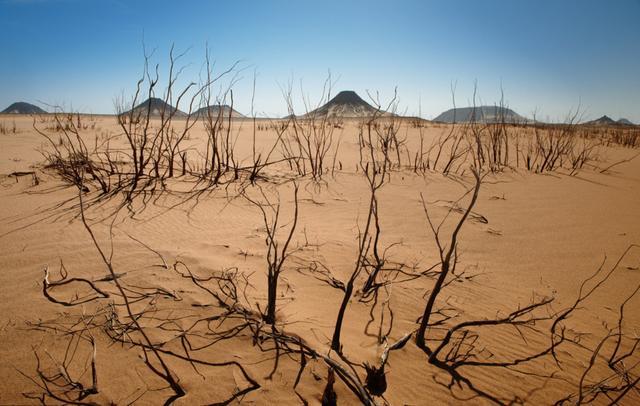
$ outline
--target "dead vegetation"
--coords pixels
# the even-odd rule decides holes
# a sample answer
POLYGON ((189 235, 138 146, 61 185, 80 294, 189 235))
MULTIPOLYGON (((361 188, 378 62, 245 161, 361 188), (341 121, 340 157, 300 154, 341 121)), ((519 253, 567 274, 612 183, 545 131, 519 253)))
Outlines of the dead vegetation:
POLYGON ((93 312, 83 311, 70 326, 56 322, 40 322, 33 325, 34 329, 66 332, 69 347, 75 348, 61 361, 48 354, 45 366, 38 351, 33 350, 38 364, 36 378, 25 373, 40 389, 24 395, 35 399, 90 403, 99 398, 99 362, 96 357, 96 336, 137 349, 150 374, 163 381, 167 404, 185 395, 182 380, 170 367, 175 361, 190 364, 194 374, 202 376, 204 367, 236 369, 243 375, 246 384, 215 404, 226 404, 260 388, 260 381, 246 364, 225 359, 214 349, 229 341, 251 348, 274 361, 272 372, 264 379, 271 379, 283 361, 299 360, 299 370, 292 389, 304 404, 309 402, 295 389, 309 362, 323 362, 327 367, 327 378, 322 397, 324 404, 337 404, 339 399, 334 387, 340 381, 365 405, 385 404, 384 395, 390 385, 385 368, 392 354, 414 344, 425 353, 425 362, 450 375, 450 382, 438 382, 448 389, 454 399, 482 398, 496 404, 522 403, 527 399, 496 394, 491 388, 475 383, 471 370, 496 371, 530 375, 540 380, 571 379, 561 375, 566 352, 579 353, 587 363, 583 375, 574 379, 576 391, 559 400, 558 404, 587 404, 605 398, 616 402, 635 393, 638 380, 638 347, 640 341, 624 323, 625 307, 640 291, 640 285, 619 303, 618 320, 594 346, 570 324, 572 315, 617 272, 623 259, 638 246, 631 246, 608 270, 604 263, 591 277, 583 281, 576 299, 567 306, 554 307, 555 296, 534 296, 531 303, 492 318, 469 319, 464 309, 452 309, 441 298, 443 290, 463 279, 463 272, 458 271, 460 237, 480 193, 482 177, 473 167, 474 181, 462 198, 468 200, 460 214, 452 206, 438 223, 433 219, 428 203, 423 199, 427 225, 433 236, 441 261, 420 271, 409 269, 379 253, 380 228, 377 192, 384 185, 386 158, 382 154, 379 159, 368 160, 363 169, 370 191, 369 211, 364 226, 360 231, 353 272, 345 283, 336 279, 329 268, 316 278, 344 293, 329 348, 313 346, 276 316, 280 274, 286 267, 287 259, 296 249, 290 247, 298 220, 298 186, 294 185, 294 215, 282 238, 277 236, 284 227, 279 225, 280 203, 274 203, 261 191, 261 201, 247 198, 263 215, 266 233, 267 305, 263 310, 248 294, 249 279, 234 268, 197 274, 184 262, 176 259, 171 266, 161 256, 164 269, 169 269, 211 298, 211 303, 179 320, 164 311, 158 299, 163 297, 178 301, 183 299, 161 288, 129 285, 125 274, 116 272, 112 260, 114 252, 106 252, 87 221, 82 189, 78 191, 81 220, 107 272, 106 277, 96 279, 70 278, 62 263, 57 281, 46 268, 42 293, 51 302, 68 307, 97 303, 93 312), (371 321, 381 324, 375 341, 382 346, 377 364, 355 360, 340 335, 346 312, 356 297, 370 309, 371 321), (398 333, 394 328, 389 287, 398 284, 414 283, 419 277, 432 281, 424 309, 413 330, 398 333), (525 343, 530 341, 538 343, 530 347, 524 343, 517 355, 503 355, 483 339, 493 329, 499 333, 506 328, 514 329, 525 343), (69 366, 80 353, 91 354, 79 368, 92 371, 88 378, 69 366), (387 306, 388 323, 384 329, 384 305, 387 306), (56 291, 72 287, 63 298, 56 291), (373 312, 379 302, 383 303, 382 312, 373 312), (545 359, 547 368, 539 369, 545 359))
POLYGON ((17 134, 18 132, 15 121, 14 119, 11 124, 12 125, 7 125, 7 123, 3 122, 4 121, 0 122, 0 134, 4 135, 13 134, 17 134))
MULTIPOLYGON (((303 176, 310 174, 314 180, 320 181, 325 173, 328 154, 334 143, 334 130, 340 127, 340 119, 326 114, 318 115, 312 112, 310 102, 303 96, 305 92, 301 91, 306 114, 297 117, 294 106, 292 86, 290 84, 288 89, 283 93, 288 109, 289 114, 288 119, 283 127, 287 130, 280 139, 280 145, 283 158, 289 162, 290 169, 295 170, 298 176, 303 176)), ((329 100, 332 84, 330 75, 325 82, 321 96, 315 108, 319 107, 329 100)))
MULTIPOLYGON (((474 122, 447 126, 444 133, 427 148, 420 123, 412 122, 419 131, 418 151, 411 152, 407 137, 403 137, 395 97, 384 107, 376 101, 377 112, 357 123, 359 159, 356 170, 368 189, 365 221, 358 221, 353 266, 342 281, 337 272, 310 251, 291 259, 303 246, 295 235, 305 221, 299 210, 299 184, 317 185, 343 164, 336 158, 340 144, 333 133, 345 124, 328 116, 300 118, 294 114, 290 91, 285 94, 291 115, 285 120, 253 125, 253 150, 248 164, 236 155, 231 113, 234 101, 230 84, 215 101, 232 106, 226 117, 222 109, 196 114, 197 107, 212 105, 212 85, 233 72, 234 67, 215 76, 206 56, 207 79, 178 91, 173 88, 180 71, 171 51, 168 83, 162 98, 165 103, 177 106, 187 98, 187 116, 176 119, 177 110, 163 110, 153 119, 150 104, 143 110, 133 109, 143 97, 154 98, 159 81, 157 70, 149 69, 149 58, 130 104, 118 103, 118 122, 128 149, 114 149, 111 136, 87 147, 80 116, 53 114, 52 127, 33 126, 50 144, 43 152, 46 169, 77 189, 77 214, 107 274, 97 279, 71 277, 62 262, 56 280, 46 267, 41 290, 47 301, 76 311, 59 320, 34 322, 30 328, 62 335, 67 340, 63 359, 35 348, 36 371, 21 371, 36 387, 24 397, 47 403, 96 404, 114 401, 101 397, 99 342, 135 351, 146 370, 145 380, 161 383, 131 395, 130 402, 160 394, 167 405, 186 395, 188 377, 178 376, 176 363, 187 365, 192 377, 222 376, 235 372, 243 382, 229 393, 217 393, 211 404, 231 404, 260 389, 262 380, 272 380, 283 362, 297 364, 291 389, 304 405, 310 403, 297 389, 303 375, 311 362, 327 368, 316 391, 324 406, 352 401, 340 399, 335 387, 340 384, 364 405, 388 404, 384 394, 393 386, 392 374, 385 369, 391 357, 412 346, 420 351, 425 371, 450 394, 452 401, 478 399, 501 405, 527 403, 519 390, 503 395, 473 378, 483 374, 504 378, 510 374, 530 376, 535 383, 561 381, 576 388, 558 400, 557 404, 617 403, 627 399, 637 399, 640 376, 640 339, 625 322, 626 305, 640 292, 640 286, 618 304, 617 324, 605 327, 605 336, 587 338, 571 324, 571 319, 619 270, 621 261, 638 246, 632 246, 612 265, 604 264, 581 284, 578 296, 567 305, 554 296, 533 294, 529 304, 512 303, 508 313, 497 311, 494 317, 474 317, 473 309, 453 308, 442 293, 469 277, 461 270, 460 245, 464 229, 483 216, 473 213, 486 175, 521 169, 536 173, 564 171, 572 175, 597 161, 602 138, 592 138, 572 118, 562 125, 513 126, 503 119, 490 123, 474 122), (160 299, 182 302, 184 298, 149 281, 148 286, 137 286, 114 265, 113 218, 106 241, 99 239, 87 217, 95 201, 120 196, 132 212, 135 199, 170 192, 168 182, 176 177, 191 186, 187 198, 223 186, 238 185, 229 201, 241 196, 263 217, 265 245, 265 268, 254 271, 267 279, 266 304, 252 290, 250 277, 236 268, 195 270, 184 260, 166 261, 162 255, 138 241, 161 258, 162 269, 208 298, 206 303, 182 303, 187 309, 198 308, 178 317, 160 299), (433 237, 437 263, 408 266, 408 260, 396 256, 393 249, 399 242, 383 245, 381 191, 397 172, 438 173, 454 177, 467 188, 459 200, 448 205, 446 213, 433 216, 434 205, 421 196, 426 231, 433 237), (288 321, 277 317, 283 272, 295 269, 324 284, 321 288, 339 292, 341 298, 329 340, 320 344, 294 331, 288 321), (361 339, 373 341, 377 363, 359 359, 343 334, 348 312, 355 305, 366 308, 369 316, 361 339), (400 332, 394 322, 393 286, 423 286, 424 308, 415 309, 413 327, 400 332), (208 137, 205 152, 193 152, 186 145, 191 129, 200 121, 208 137), (523 340, 516 354, 505 354, 491 338, 509 331, 523 340), (293 185, 292 216, 285 225, 278 187, 284 184, 293 185), (562 373, 569 352, 586 365, 580 378, 562 373), (256 151, 256 131, 273 131, 276 140, 266 152, 256 151), (228 343, 252 354, 255 364, 224 355, 228 343), (290 170, 285 180, 270 178, 264 170, 273 165, 290 170), (254 365, 267 359, 274 363, 267 377, 257 377, 254 365)), ((637 130, 616 130, 606 136, 609 142, 635 149, 637 130)))

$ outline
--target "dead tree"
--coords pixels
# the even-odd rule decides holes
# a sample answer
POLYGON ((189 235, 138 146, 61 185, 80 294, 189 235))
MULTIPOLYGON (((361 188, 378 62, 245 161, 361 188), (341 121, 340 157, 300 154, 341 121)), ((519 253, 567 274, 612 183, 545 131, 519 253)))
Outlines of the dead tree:
POLYGON ((35 378, 19 370, 19 372, 38 387, 38 392, 30 391, 22 394, 28 399, 38 400, 42 404, 49 404, 48 399, 65 404, 86 405, 94 405, 93 396, 99 394, 97 362, 97 346, 91 331, 81 329, 69 333, 70 338, 67 343, 62 360, 58 360, 55 356, 45 349, 46 358, 39 354, 38 348, 34 348, 33 352, 36 359, 36 369, 37 377, 35 378), (85 373, 77 374, 73 371, 72 365, 81 356, 79 347, 84 341, 91 345, 85 364, 85 371, 89 370, 89 380, 84 377, 85 373))
POLYGON ((320 181, 326 170, 326 160, 334 140, 334 129, 339 127, 338 120, 327 112, 317 110, 321 105, 328 101, 333 83, 330 73, 324 84, 322 94, 314 110, 310 102, 305 98, 304 91, 300 89, 305 110, 305 114, 301 116, 296 115, 292 93, 292 87, 290 83, 288 90, 283 90, 283 96, 287 105, 289 114, 288 118, 289 122, 287 134, 280 139, 281 151, 284 158, 301 177, 309 172, 314 180, 320 181))
POLYGON ((254 200, 245 193, 245 198, 258 208, 261 212, 266 234, 265 243, 267 247, 267 252, 266 256, 267 264, 267 283, 268 291, 267 304, 264 316, 264 321, 268 324, 273 325, 276 321, 277 298, 278 284, 283 267, 286 261, 291 254, 290 245, 296 229, 299 214, 298 193, 298 184, 294 182, 294 211, 292 223, 283 244, 278 238, 278 230, 283 227, 279 225, 281 202, 272 203, 260 187, 260 191, 263 201, 254 200))
POLYGON ((98 145, 97 140, 93 151, 88 148, 81 134, 81 129, 76 125, 72 114, 67 114, 56 112, 53 117, 55 127, 61 134, 57 141, 44 129, 39 128, 34 118, 33 127, 36 132, 47 140, 51 150, 41 150, 46 162, 44 167, 55 170, 59 177, 66 182, 80 188, 84 191, 88 191, 87 182, 83 178, 86 173, 97 184, 103 195, 111 192, 112 158, 107 154, 107 165, 99 157, 99 149, 103 144, 98 145))
MULTIPOLYGON (((361 126, 360 136, 360 166, 367 180, 369 187, 369 201, 367 218, 364 227, 360 232, 358 238, 358 251, 353 271, 344 286, 344 295, 337 316, 331 346, 332 350, 342 354, 341 332, 346 310, 353 294, 356 281, 365 267, 367 257, 372 244, 377 248, 380 231, 377 212, 377 191, 383 186, 389 167, 389 149, 382 149, 382 155, 378 157, 378 150, 374 140, 374 128, 380 109, 368 119, 365 126, 361 126), (374 224, 378 225, 374 230, 374 224)), ((370 286, 374 283, 377 272, 375 266, 372 272, 370 286)))
MULTIPOLYGON (((447 373, 450 377, 450 383, 441 383, 452 391, 453 386, 470 389, 474 397, 480 397, 497 404, 510 404, 518 400, 498 396, 487 389, 478 387, 464 371, 473 368, 483 370, 521 368, 547 358, 560 367, 559 348, 574 346, 584 349, 579 333, 569 334, 566 324, 571 315, 579 309, 592 294, 601 288, 616 270, 622 260, 634 246, 630 247, 608 271, 604 271, 602 266, 582 283, 577 299, 570 305, 559 310, 553 310, 554 297, 535 297, 529 305, 519 307, 506 315, 493 318, 453 322, 458 315, 446 315, 437 305, 437 298, 456 275, 455 269, 458 262, 458 245, 461 229, 470 216, 478 198, 481 182, 480 173, 474 169, 475 184, 465 195, 470 194, 470 200, 461 216, 456 222, 447 243, 442 234, 442 226, 451 213, 451 208, 440 224, 435 225, 423 199, 423 204, 429 227, 434 237, 441 261, 439 274, 429 296, 416 333, 415 344, 426 354, 428 363, 447 373), (525 341, 529 337, 547 337, 548 345, 527 351, 524 355, 500 358, 495 357, 490 349, 479 344, 482 330, 503 327, 513 327, 525 341)), ((622 321, 624 317, 624 307, 640 290, 640 285, 625 299, 619 309, 618 325, 610 330, 596 348, 587 348, 591 360, 578 385, 578 391, 560 401, 581 404, 586 400, 592 401, 602 394, 612 399, 625 397, 639 381, 632 371, 636 370, 637 363, 630 368, 623 361, 638 355, 637 348, 640 343, 637 338, 631 338, 622 332, 622 321), (603 377, 595 384, 587 386, 584 378, 590 372, 604 344, 611 339, 615 344, 608 359, 608 365, 613 375, 603 377), (622 340, 626 340, 626 350, 620 350, 622 340), (609 382, 613 376, 618 380, 614 386, 609 382)), ((534 375, 553 380, 555 372, 543 371, 534 375)))
POLYGON ((429 295, 421 320, 421 322, 416 334, 416 343, 421 349, 426 349, 425 338, 426 331, 429 324, 430 318, 434 311, 435 302, 450 272, 455 269, 458 238, 459 233, 476 203, 479 194, 481 182, 480 174, 476 171, 473 172, 475 183, 471 196, 471 200, 469 204, 457 224, 452 234, 448 246, 441 241, 440 230, 442 223, 437 227, 433 224, 426 208, 426 204, 423 202, 429 225, 434 235, 441 262, 440 267, 441 269, 435 284, 429 295))
MULTIPOLYGON (((130 176, 130 191, 127 197, 129 201, 134 197, 138 188, 155 189, 157 183, 175 175, 176 158, 185 156, 181 145, 199 119, 195 110, 203 100, 209 102, 211 86, 235 70, 237 63, 216 76, 212 75, 207 52, 207 79, 198 85, 193 81, 180 90, 175 89, 177 81, 183 69, 177 69, 176 64, 185 53, 174 56, 174 49, 172 45, 169 55, 169 65, 166 89, 162 94, 159 110, 156 117, 152 109, 160 79, 158 64, 152 73, 149 66, 150 56, 145 51, 143 75, 137 82, 136 90, 129 104, 122 100, 116 101, 117 116, 120 127, 128 142, 130 159, 133 167, 130 176), (188 108, 180 129, 176 129, 175 118, 179 116, 179 105, 186 99, 188 108), (147 103, 137 106, 143 92, 147 97, 147 103), (160 123, 153 122, 155 116, 160 123)), ((223 152, 231 154, 231 143, 223 152)), ((226 162, 232 159, 232 155, 228 155, 226 162)), ((216 121, 215 132, 219 128, 216 121)), ((211 169, 206 165, 205 170, 211 169)))

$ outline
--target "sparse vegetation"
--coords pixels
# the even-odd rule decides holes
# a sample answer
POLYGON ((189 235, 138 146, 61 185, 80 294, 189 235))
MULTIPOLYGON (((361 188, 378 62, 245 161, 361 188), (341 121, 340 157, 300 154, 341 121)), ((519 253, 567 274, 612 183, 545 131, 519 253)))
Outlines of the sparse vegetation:
POLYGON ((8 125, 4 122, 0 122, 0 134, 5 135, 10 134, 14 134, 18 133, 15 121, 15 119, 10 126, 8 125))
MULTIPOLYGON (((308 391, 325 406, 358 401, 366 405, 389 404, 386 395, 414 404, 416 395, 403 393, 409 373, 388 367, 394 358, 411 357, 411 366, 447 394, 448 400, 476 399, 496 405, 526 403, 540 385, 563 385, 557 404, 612 403, 638 398, 640 342, 628 320, 630 303, 637 301, 640 284, 624 297, 609 298, 616 323, 590 330, 572 319, 622 271, 622 262, 639 251, 633 244, 613 264, 606 262, 580 284, 575 297, 558 297, 554 288, 532 288, 527 302, 503 300, 501 307, 478 313, 470 300, 456 302, 457 287, 463 286, 465 298, 479 296, 484 283, 497 295, 502 287, 471 272, 461 246, 467 232, 481 231, 483 238, 504 238, 478 210, 488 179, 499 179, 503 172, 575 174, 592 168, 599 177, 632 158, 599 167, 602 148, 638 148, 638 128, 597 129, 577 124, 577 112, 563 124, 510 123, 502 100, 495 108, 494 120, 432 125, 419 119, 399 116, 397 93, 384 105, 375 96, 366 115, 348 119, 323 113, 333 82, 328 78, 316 109, 305 99, 305 115, 295 115, 291 86, 284 94, 290 115, 278 120, 234 117, 235 66, 216 74, 206 53, 204 80, 176 90, 180 57, 171 50, 165 90, 148 54, 132 99, 116 102, 118 134, 97 128, 95 117, 60 112, 33 118, 33 129, 48 142, 41 150, 45 163, 36 173, 50 174, 75 189, 76 196, 55 208, 80 223, 106 277, 79 277, 61 261, 57 275, 45 266, 41 292, 46 300, 69 311, 57 319, 32 321, 29 328, 61 338, 54 350, 34 347, 35 369, 19 371, 35 386, 23 396, 43 403, 99 404, 113 402, 102 390, 101 349, 136 352, 135 371, 147 385, 132 400, 175 402, 200 386, 216 389, 207 402, 222 404, 241 402, 275 381, 305 404, 310 404, 308 391), (250 230, 264 242, 264 252, 235 246, 232 266, 213 267, 190 254, 195 245, 213 251, 210 241, 190 240, 186 232, 173 260, 143 241, 118 230, 131 223, 144 224, 141 214, 148 207, 165 211, 186 206, 177 230, 198 222, 197 204, 223 199, 222 212, 233 204, 260 214, 261 226, 250 230), (326 305, 327 325, 308 325, 317 322, 288 317, 285 304, 301 298, 326 305), (123 235, 154 257, 133 272, 119 262, 123 235), (342 199, 333 182, 364 190, 362 202, 345 200, 345 207, 325 209, 316 220, 305 209, 342 199), (334 215, 353 224, 348 243, 311 229, 334 215), (442 178, 465 189, 456 201, 434 194, 429 201, 421 191, 442 178), (496 389, 490 382, 524 376, 532 381, 505 392, 496 389), (413 198, 387 203, 385 193, 400 193, 404 187, 413 198), (388 214, 416 209, 424 212, 424 220, 388 214), (350 250, 337 265, 323 256, 350 250), (210 380, 233 379, 230 391, 210 380), (350 154, 353 159, 349 168, 337 157, 350 154), (523 341, 502 349, 502 339, 523 341), (166 279, 175 282, 176 290, 161 286, 166 279), (309 243, 308 232, 326 239, 309 243), (311 369, 315 381, 301 385, 311 369), (213 84, 222 85, 216 97, 213 84)), ((507 202, 504 193, 488 200, 507 202)), ((0 133, 8 130, 0 121, 0 133)))

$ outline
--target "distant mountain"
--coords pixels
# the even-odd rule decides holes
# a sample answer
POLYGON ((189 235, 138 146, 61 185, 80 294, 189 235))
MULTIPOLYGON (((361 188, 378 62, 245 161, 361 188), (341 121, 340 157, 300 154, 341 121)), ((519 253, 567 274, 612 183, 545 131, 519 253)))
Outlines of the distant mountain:
MULTIPOLYGON (((348 91, 342 91, 322 106, 306 114, 301 116, 301 118, 305 118, 321 116, 331 116, 349 118, 371 116, 379 110, 372 106, 364 100, 355 92, 350 90, 348 91)), ((390 113, 382 112, 383 115, 387 115, 390 113)))
POLYGON ((529 121, 510 109, 505 107, 493 106, 478 106, 476 107, 472 107, 456 108, 445 111, 435 118, 433 121, 446 123, 481 122, 498 122, 503 120, 508 123, 524 123, 529 121))
POLYGON ((635 125, 634 123, 629 120, 625 118, 619 118, 621 119, 617 120, 617 124, 622 125, 635 125))
POLYGON ((615 125, 618 123, 606 115, 603 115, 603 116, 595 120, 590 121, 585 123, 585 124, 592 125, 615 125))
MULTIPOLYGON (((145 101, 141 103, 133 108, 134 115, 138 116, 146 116, 148 111, 150 116, 160 116, 164 111, 165 116, 175 111, 174 117, 184 117, 188 115, 167 103, 163 100, 159 98, 150 98, 145 101)), ((131 110, 124 113, 125 114, 129 114, 131 110)))
POLYGON ((0 113, 7 114, 44 114, 48 113, 39 107, 29 103, 23 102, 17 102, 12 104, 7 108, 0 113))
POLYGON ((195 115, 200 116, 206 116, 208 111, 215 119, 220 113, 222 117, 229 117, 229 113, 231 112, 231 118, 244 118, 245 116, 227 105, 217 105, 212 105, 205 107, 201 108, 195 112, 195 115))
MULTIPOLYGON (((595 120, 590 121, 583 123, 586 125, 607 126, 611 126, 620 125, 624 123, 617 122, 611 118, 606 115, 603 115, 603 116, 595 120)), ((624 120, 627 121, 629 120, 624 120)))

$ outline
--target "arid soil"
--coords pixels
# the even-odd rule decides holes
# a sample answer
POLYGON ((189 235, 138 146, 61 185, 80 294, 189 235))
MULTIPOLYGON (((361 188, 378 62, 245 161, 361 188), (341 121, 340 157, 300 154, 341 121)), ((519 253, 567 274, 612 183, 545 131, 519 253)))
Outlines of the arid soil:
MULTIPOLYGON (((284 162, 266 167, 255 185, 243 180, 205 188, 180 170, 157 189, 139 195, 128 205, 121 205, 125 191, 98 201, 99 191, 92 182, 83 193, 86 221, 126 290, 141 326, 159 348, 206 362, 199 363, 164 354, 163 358, 186 394, 175 401, 183 405, 219 403, 252 385, 242 370, 259 386, 232 401, 244 404, 320 404, 328 377, 327 363, 306 354, 301 375, 301 354, 275 346, 267 333, 255 334, 256 322, 243 327, 240 315, 222 320, 223 309, 214 297, 187 276, 205 277, 235 272, 239 304, 257 314, 265 310, 267 297, 267 236, 261 210, 247 198, 280 202, 277 236, 281 249, 294 218, 294 180, 298 187, 299 216, 277 289, 277 328, 327 356, 344 291, 325 283, 329 275, 345 284, 353 272, 370 205, 370 189, 362 170, 358 120, 347 120, 335 129, 322 177, 300 176, 284 162), (225 338, 216 334, 229 328, 225 338)), ((549 405, 569 396, 568 404, 575 404, 608 385, 622 385, 639 377, 640 294, 633 295, 640 279, 640 221, 640 158, 631 159, 639 150, 603 142, 590 162, 578 171, 560 169, 535 173, 521 165, 483 173, 478 199, 457 238, 456 270, 435 303, 438 310, 426 341, 435 346, 450 327, 466 320, 497 320, 546 297, 555 299, 534 312, 541 321, 470 328, 477 336, 456 350, 472 354, 463 361, 498 362, 524 359, 549 347, 553 316, 575 303, 582 283, 602 267, 602 272, 585 286, 587 290, 610 271, 618 259, 631 247, 605 282, 567 317, 556 332, 567 338, 552 353, 506 367, 468 363, 459 370, 479 392, 462 382, 449 386, 452 374, 428 362, 428 356, 411 338, 403 348, 389 352, 384 397, 374 397, 379 404, 408 405, 511 402, 549 405), (606 366, 619 334, 624 334, 618 354, 630 352, 621 371, 606 366), (620 306, 625 302, 623 317, 619 330, 620 306), (593 356, 607 334, 611 336, 593 356)), ((62 134, 35 117, 4 115, 0 119, 9 129, 16 122, 16 131, 0 134, 0 395, 0 404, 36 404, 47 390, 38 372, 90 386, 95 373, 98 388, 77 401, 101 404, 161 404, 174 394, 171 388, 145 361, 160 369, 152 352, 130 342, 142 342, 139 332, 126 332, 132 325, 108 270, 80 217, 78 189, 45 167, 42 152, 52 148, 33 126, 57 139, 62 134), (42 292, 46 267, 51 281, 60 280, 61 263, 70 277, 89 279, 110 296, 74 306, 55 304, 42 292), (92 340, 95 347, 95 372, 91 371, 92 340)), ((343 358, 354 364, 353 371, 364 382, 364 362, 377 366, 387 340, 389 346, 417 328, 440 267, 438 248, 424 208, 436 224, 445 219, 440 238, 448 245, 454 227, 469 203, 474 180, 467 162, 446 177, 439 166, 418 170, 411 166, 422 135, 426 150, 452 127, 428 123, 419 128, 405 120, 397 132, 405 141, 399 165, 392 165, 377 193, 380 228, 379 255, 385 258, 385 268, 404 270, 378 289, 376 303, 362 299, 363 275, 358 280, 346 311, 342 334, 343 358)), ((114 116, 83 116, 82 137, 90 148, 112 137, 111 148, 126 150, 126 142, 114 116)), ((254 125, 251 120, 233 120, 232 129, 237 160, 249 166, 253 155, 254 125)), ((195 170, 207 145, 205 128, 198 122, 183 145, 190 167, 195 170)), ((96 296, 87 283, 75 282, 49 290, 59 301, 82 301, 83 295, 96 296)), ((258 120, 254 148, 264 155, 278 142, 268 120, 258 120)), ((355 394, 336 376, 337 404, 358 404, 355 394)), ((628 390, 621 404, 639 404, 638 387, 628 390)), ((608 404, 620 391, 597 396, 595 404, 608 404)), ((529 128, 513 128, 524 137, 533 137, 529 128)), ((211 280, 200 284, 214 291, 220 287, 211 280)), ((276 147, 270 160, 282 159, 281 147, 276 147)), ((46 403, 62 403, 47 394, 46 403)))

